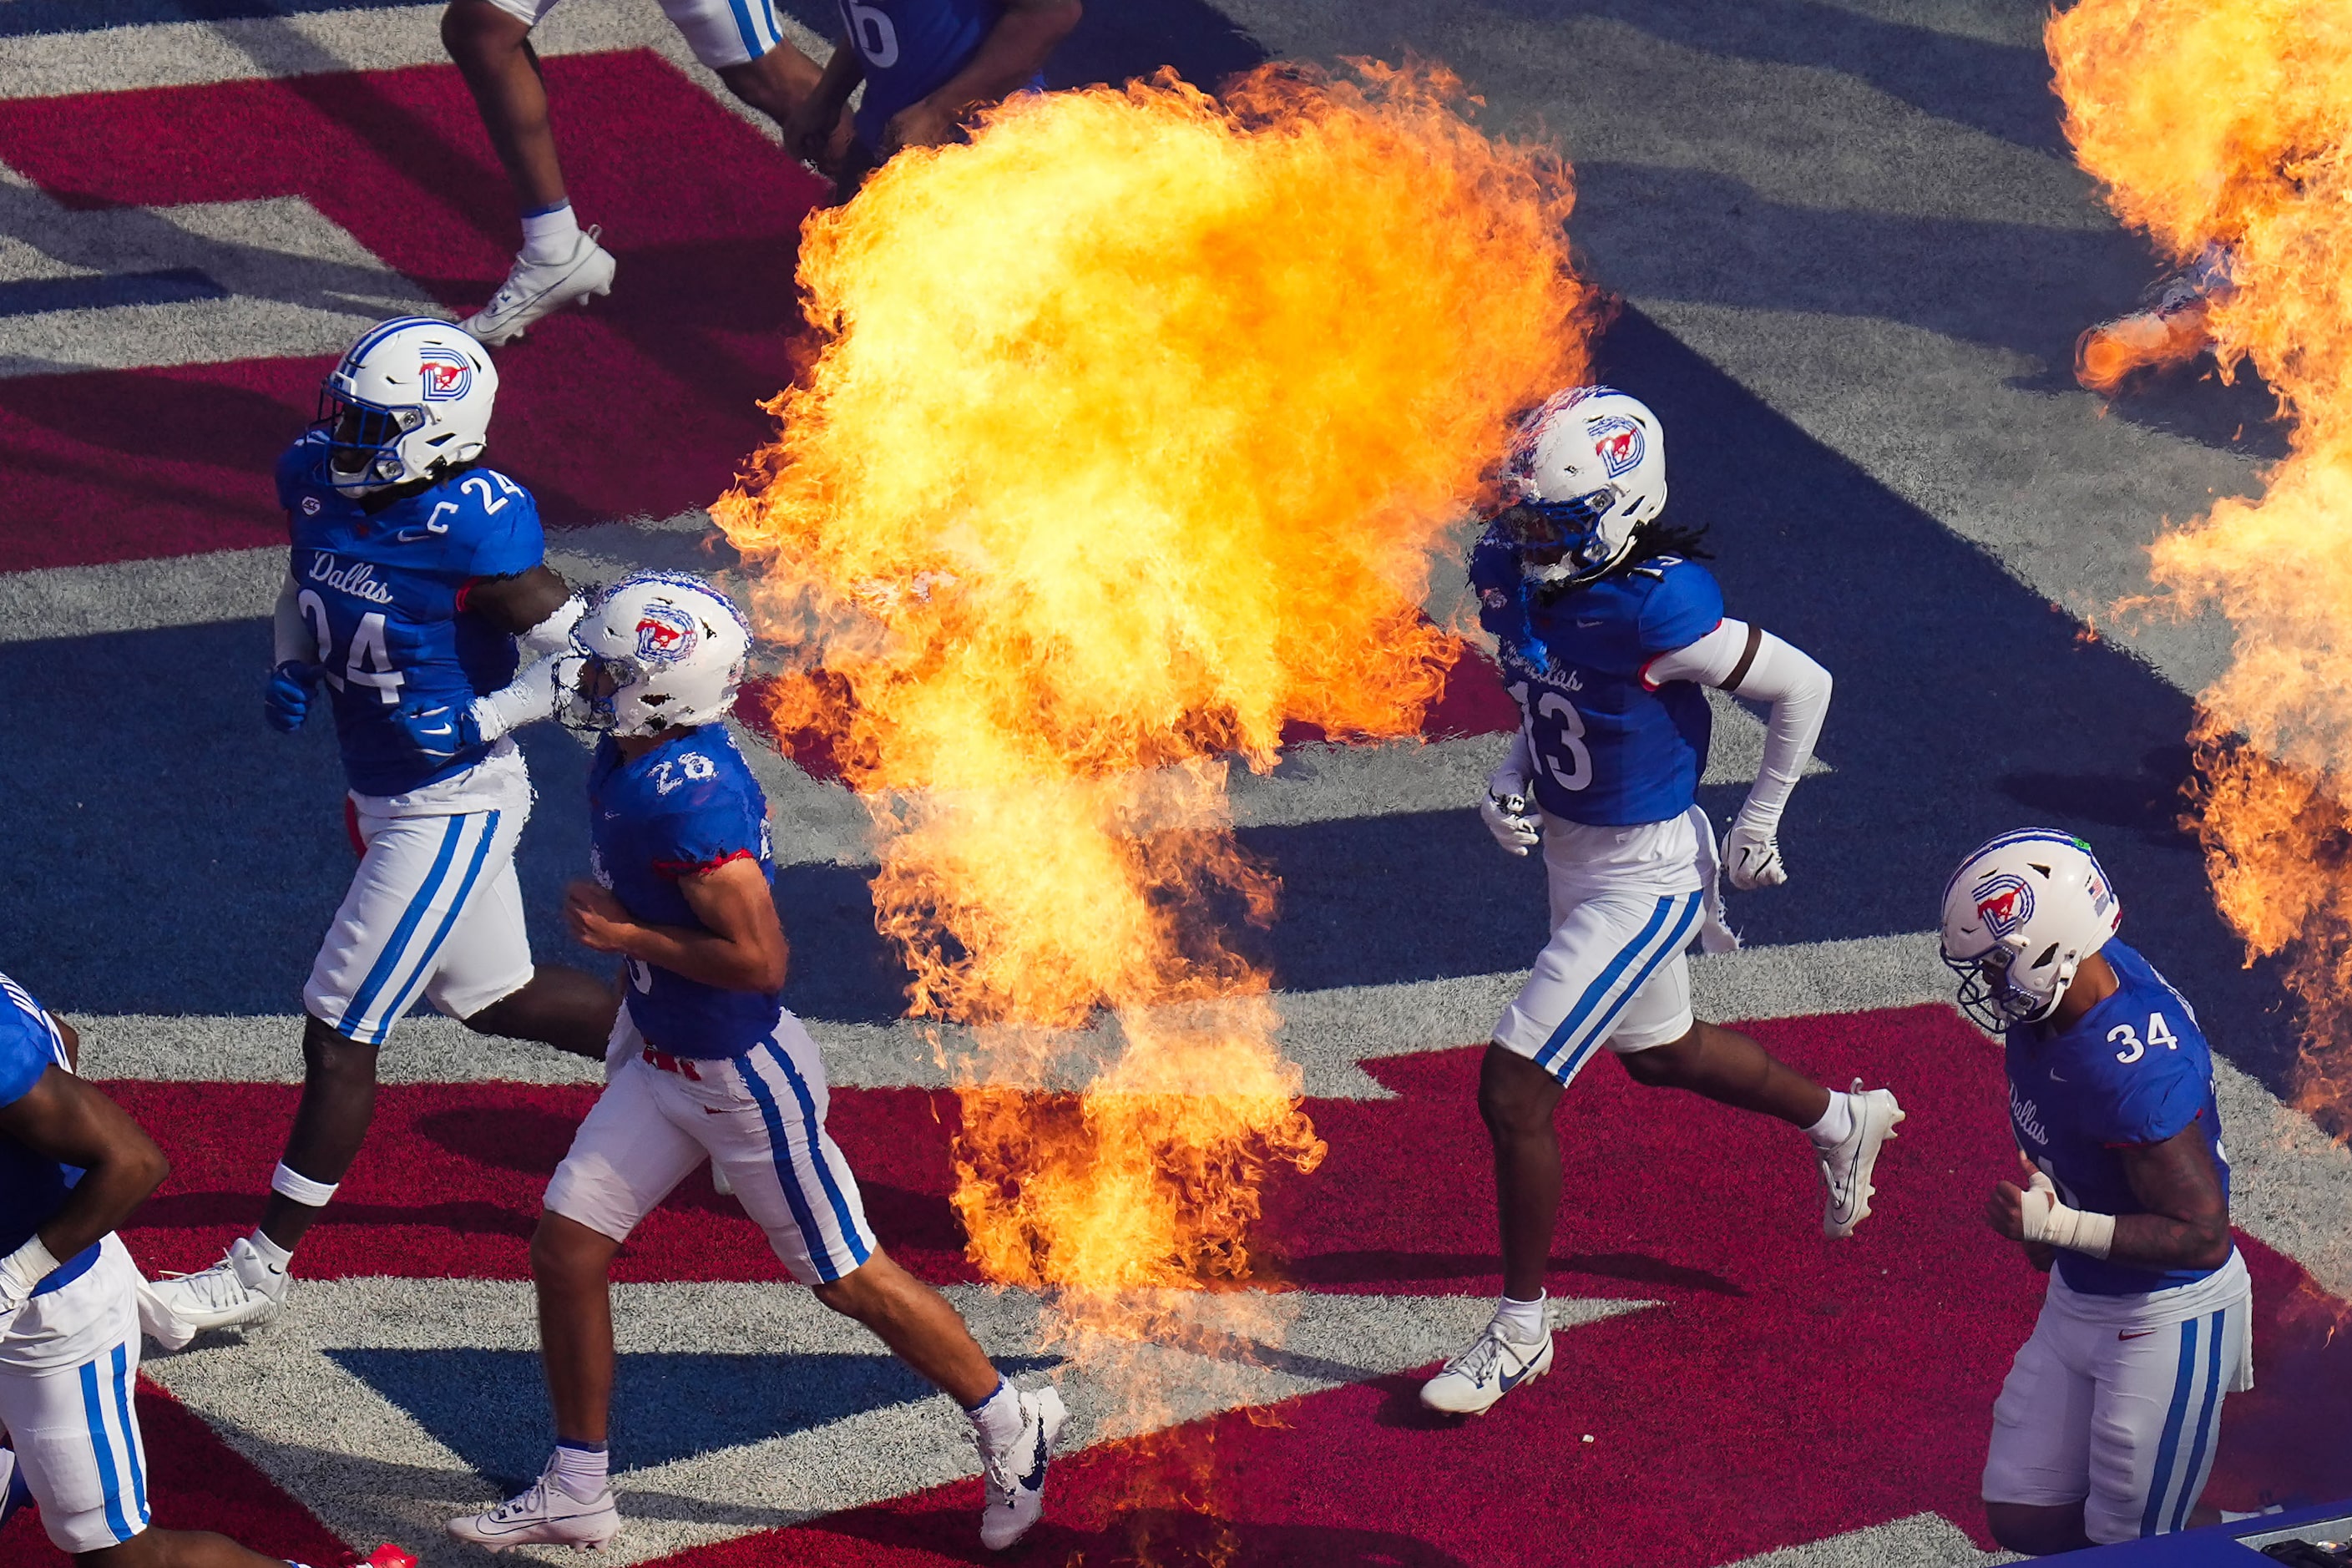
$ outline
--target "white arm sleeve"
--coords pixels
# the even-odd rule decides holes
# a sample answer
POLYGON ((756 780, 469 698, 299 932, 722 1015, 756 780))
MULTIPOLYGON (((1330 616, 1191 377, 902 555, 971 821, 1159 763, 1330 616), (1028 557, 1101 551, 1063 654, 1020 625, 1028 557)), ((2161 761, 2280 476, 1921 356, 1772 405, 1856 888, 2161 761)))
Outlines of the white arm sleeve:
POLYGON ((1833 682, 1828 671, 1798 648, 1769 633, 1728 618, 1700 640, 1652 660, 1643 669, 1643 679, 1653 687, 1685 679, 1771 705, 1761 768, 1738 816, 1742 822, 1769 835, 1775 830, 1790 795, 1810 760, 1830 702, 1833 682))
POLYGON ((523 725, 553 716, 556 689, 556 658, 541 658, 522 669, 508 687, 476 699, 471 710, 484 741, 494 741, 523 725))
POLYGON ((527 654, 552 655, 570 651, 572 629, 584 613, 585 605, 582 597, 575 592, 540 622, 519 635, 518 641, 527 654))
POLYGON ((301 613, 298 603, 299 586, 289 573, 284 580, 273 614, 273 668, 290 661, 317 663, 320 657, 313 633, 301 613))

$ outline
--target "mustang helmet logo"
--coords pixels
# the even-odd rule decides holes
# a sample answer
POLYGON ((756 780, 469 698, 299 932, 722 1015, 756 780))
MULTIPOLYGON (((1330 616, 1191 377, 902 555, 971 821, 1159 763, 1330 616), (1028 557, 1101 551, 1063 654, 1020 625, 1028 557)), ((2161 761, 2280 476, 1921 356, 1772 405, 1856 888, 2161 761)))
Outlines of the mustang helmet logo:
POLYGON ((657 602, 646 606, 635 627, 638 658, 645 661, 660 663, 673 662, 689 654, 698 639, 696 622, 689 613, 671 605, 657 602))
POLYGON ((2016 931, 2031 920, 2034 907, 2032 889, 2024 879, 2011 873, 2000 873, 1979 884, 1972 893, 1978 917, 1991 936, 2002 940, 2016 931))
POLYGON ((471 364, 463 353, 455 349, 432 345, 421 349, 419 372, 423 396, 425 401, 449 401, 463 397, 470 389, 473 374, 471 364))
POLYGON ((1646 452, 1646 439, 1639 423, 1622 415, 1609 415, 1590 421, 1588 430, 1595 453, 1611 479, 1621 478, 1640 465, 1646 452))

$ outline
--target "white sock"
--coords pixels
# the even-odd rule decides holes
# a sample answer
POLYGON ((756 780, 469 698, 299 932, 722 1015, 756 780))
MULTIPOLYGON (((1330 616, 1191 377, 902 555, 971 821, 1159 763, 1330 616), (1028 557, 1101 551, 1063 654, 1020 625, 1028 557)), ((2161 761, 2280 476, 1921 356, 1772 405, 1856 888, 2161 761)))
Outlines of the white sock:
POLYGON ((583 1445, 559 1439, 544 1472, 577 1501, 589 1502, 607 1490, 608 1452, 606 1444, 583 1445))
POLYGON ((554 207, 522 216, 523 245, 521 254, 525 259, 536 263, 556 263, 571 258, 581 232, 568 199, 554 207))
POLYGON ((1003 1448, 1017 1440, 1023 1429, 1024 1422, 1017 1392, 1009 1382, 1001 1378, 996 1390, 979 1405, 966 1407, 966 1411, 985 1443, 995 1448, 1003 1448))
POLYGON ((1808 1137, 1819 1146, 1832 1147, 1851 1137, 1854 1123, 1851 1095, 1832 1089, 1829 1094, 1829 1107, 1820 1121, 1805 1130, 1808 1137))
POLYGON ((1506 1295, 1500 1298, 1493 1321, 1503 1329, 1505 1336, 1517 1343, 1527 1344, 1539 1342, 1548 1333, 1547 1311, 1548 1293, 1540 1293, 1534 1300, 1518 1300, 1506 1295))
POLYGON ((278 1270, 284 1271, 290 1264, 291 1249, 280 1247, 257 1227, 249 1237, 250 1244, 263 1260, 278 1270))

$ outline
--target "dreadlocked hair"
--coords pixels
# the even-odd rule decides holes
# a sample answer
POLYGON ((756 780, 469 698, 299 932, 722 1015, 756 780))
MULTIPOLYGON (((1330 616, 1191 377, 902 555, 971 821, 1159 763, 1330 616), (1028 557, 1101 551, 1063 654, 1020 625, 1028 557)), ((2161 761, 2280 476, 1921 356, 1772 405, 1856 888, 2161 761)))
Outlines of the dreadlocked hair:
POLYGON ((1626 553, 1603 574, 1579 584, 1558 583, 1533 584, 1535 596, 1544 602, 1617 577, 1646 562, 1665 556, 1704 560, 1716 558, 1704 543, 1708 531, 1705 525, 1690 528, 1664 525, 1654 521, 1638 526, 1626 553))
POLYGON ((1706 525, 1691 528, 1665 524, 1654 521, 1637 528, 1627 553, 1615 570, 1619 571, 1648 560, 1665 555, 1704 560, 1716 558, 1704 543, 1708 531, 1706 525))

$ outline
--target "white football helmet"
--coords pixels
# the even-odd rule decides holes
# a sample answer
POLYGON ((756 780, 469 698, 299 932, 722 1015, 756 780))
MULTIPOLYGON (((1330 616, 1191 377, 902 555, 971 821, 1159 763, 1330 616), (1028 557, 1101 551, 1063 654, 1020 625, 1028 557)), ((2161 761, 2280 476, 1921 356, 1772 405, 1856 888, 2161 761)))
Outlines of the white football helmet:
POLYGON ((2056 830, 2028 829, 1998 836, 1965 858, 1945 886, 1941 913, 1941 944, 1943 960, 1961 978, 1957 1003, 1974 1020, 1991 1032, 2046 1018, 2058 1007, 2083 961, 2099 951, 2120 925, 2120 905, 2105 873, 2084 841, 2056 830))
POLYGON ((596 596, 572 630, 572 653, 557 673, 566 724, 635 738, 716 721, 730 714, 746 666, 751 637, 747 622, 732 602, 700 578, 686 574, 647 571, 624 577, 596 596))
POLYGON ((1496 521, 1519 553, 1522 574, 1531 582, 1572 584, 1593 581, 1616 565, 1631 547, 1636 529, 1661 514, 1667 497, 1663 430, 1654 414, 1641 401, 1606 386, 1584 386, 1556 393, 1521 420, 1507 461, 1504 486, 1508 506, 1496 521))
POLYGON ((316 426, 328 432, 328 477, 338 492, 352 497, 425 479, 482 456, 499 379, 488 353, 476 340, 450 322, 413 315, 380 322, 354 343, 322 384, 316 426))

